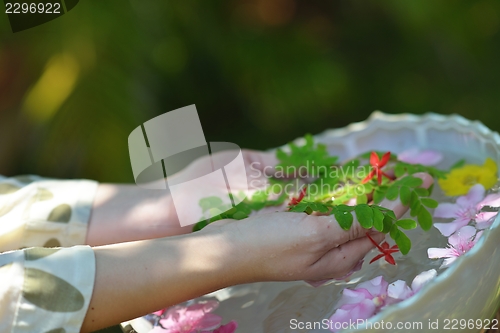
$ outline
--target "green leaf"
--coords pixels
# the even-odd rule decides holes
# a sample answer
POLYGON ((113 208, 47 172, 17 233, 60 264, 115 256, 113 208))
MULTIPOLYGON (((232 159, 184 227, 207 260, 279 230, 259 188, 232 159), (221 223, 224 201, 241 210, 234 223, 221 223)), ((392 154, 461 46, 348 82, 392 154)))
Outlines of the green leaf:
POLYGON ((232 218, 238 220, 240 220, 248 217, 249 215, 249 214, 242 211, 237 211, 237 212, 233 214, 232 218))
POLYGON ((355 210, 355 206, 351 206, 343 204, 336 206, 337 209, 341 211, 344 211, 351 212, 355 210))
POLYGON ((429 190, 424 188, 414 188, 413 191, 415 191, 417 195, 421 197, 425 197, 429 196, 429 190))
POLYGON ((395 224, 393 224, 390 229, 390 237, 395 240, 396 240, 399 235, 401 232, 397 227, 395 224))
POLYGON ((425 206, 431 208, 436 208, 438 206, 438 202, 436 200, 428 198, 421 198, 421 203, 425 206))
POLYGON ((329 207, 322 203, 318 202, 313 202, 309 204, 309 206, 313 211, 317 211, 322 213, 326 213, 329 212, 329 207))
POLYGON ((208 225, 208 221, 206 220, 202 221, 201 221, 197 223, 193 226, 193 232, 194 232, 198 231, 202 229, 206 226, 208 225))
POLYGON ((416 172, 417 172, 415 165, 410 164, 406 164, 406 170, 409 175, 411 175, 415 173, 416 172))
POLYGON ((396 222, 396 226, 397 225, 402 228, 408 230, 415 229, 417 226, 417 222, 412 219, 401 219, 396 222))
POLYGON ((422 185, 423 184, 423 180, 420 178, 415 177, 411 176, 407 176, 403 178, 400 181, 402 185, 405 185, 409 187, 418 187, 422 185))
POLYGON ((396 220, 397 219, 395 213, 391 210, 387 210, 385 214, 389 217, 393 219, 394 220, 396 220))
POLYGON ((353 222, 353 217, 351 213, 351 212, 339 210, 340 209, 334 209, 334 215, 341 228, 345 230, 349 230, 353 222))
POLYGON ((396 164, 394 171, 396 177, 399 178, 403 176, 406 172, 406 169, 404 165, 400 163, 396 164))
POLYGON ((212 208, 216 208, 224 204, 221 198, 214 196, 210 196, 212 197, 208 197, 200 199, 199 204, 199 205, 202 209, 203 213, 204 212, 212 208))
POLYGON ((337 185, 339 181, 339 178, 334 175, 333 176, 335 177, 330 177, 329 175, 325 175, 315 180, 311 185, 312 186, 316 187, 322 191, 317 191, 323 193, 331 192, 335 189, 335 185, 337 185))
POLYGON ((331 202, 335 205, 341 205, 342 203, 347 201, 351 199, 353 197, 349 194, 345 193, 345 194, 338 196, 336 196, 334 200, 331 202))
POLYGON ((263 202, 267 201, 269 194, 266 190, 260 190, 258 191, 257 191, 252 195, 251 200, 253 202, 263 202))
POLYGON ((385 215, 383 220, 383 224, 384 226, 382 232, 384 233, 388 233, 391 229, 393 225, 393 219, 390 217, 386 215, 385 215))
POLYGON ((303 201, 295 205, 290 207, 290 211, 293 212, 305 212, 305 210, 309 207, 307 202, 305 202, 303 201))
POLYGON ((325 203, 317 202, 311 202, 303 200, 299 203, 290 207, 290 211, 293 212, 304 212, 308 214, 312 214, 310 213, 317 211, 315 212, 327 213, 330 211, 331 205, 325 203))
POLYGON ((366 194, 362 194, 357 197, 356 202, 358 205, 361 204, 366 204, 368 201, 367 195, 366 194))
POLYGON ((417 219, 419 224, 423 230, 427 231, 428 229, 429 231, 432 226, 432 217, 430 213, 422 206, 418 211, 417 219))
POLYGON ((411 248, 411 240, 402 232, 398 230, 400 232, 396 235, 398 236, 394 239, 401 253, 404 255, 408 254, 411 248))
POLYGON ((416 216, 418 213, 418 211, 421 206, 420 200, 416 193, 413 191, 411 192, 410 201, 410 215, 412 216, 416 216))
POLYGON ((429 196, 433 193, 434 185, 434 183, 432 184, 431 185, 428 189, 429 196))
POLYGON ((255 210, 257 211, 262 209, 267 206, 267 202, 262 202, 256 201, 258 202, 248 202, 248 208, 252 209, 250 210, 255 210))
POLYGON ((415 217, 417 216, 420 209, 422 207, 419 201, 418 200, 414 206, 413 207, 415 208, 410 208, 410 216, 415 217))
MULTIPOLYGON (((353 180, 358 183, 366 178, 370 172, 372 168, 370 165, 365 165, 357 168, 355 174, 353 174, 352 179, 353 180)), ((370 183, 366 183, 362 185, 367 185, 373 187, 370 183)), ((372 192, 368 190, 366 193, 372 192)))
POLYGON ((360 163, 359 160, 355 159, 344 164, 340 169, 340 174, 351 178, 355 176, 358 169, 360 163))
POLYGON ((279 147, 276 151, 276 156, 278 160, 283 161, 281 160, 286 160, 288 157, 288 155, 280 148, 279 147))
POLYGON ((355 211, 358 221, 363 228, 368 229, 372 227, 373 225, 374 219, 373 210, 366 204, 361 204, 356 206, 355 207, 355 211))
MULTIPOLYGON (((233 214, 237 212, 237 208, 235 207, 233 207, 229 209, 225 211, 224 210, 224 214, 228 214, 229 215, 233 214)), ((229 207, 227 206, 226 206, 227 208, 229 207)))
POLYGON ((399 193, 400 199, 403 205, 408 206, 410 201, 411 192, 409 187, 405 185, 400 188, 400 192, 399 193))
POLYGON ((383 221, 385 216, 384 215, 380 210, 375 207, 372 207, 373 215, 373 225, 375 228, 377 230, 381 232, 384 230, 384 225, 383 221))
POLYGON ((207 220, 209 224, 216 221, 228 218, 229 217, 223 216, 223 214, 221 215, 213 216, 213 217, 208 220, 207 220))
POLYGON ((237 210, 242 212, 248 215, 252 212, 252 208, 246 202, 242 202, 235 206, 237 210))
POLYGON ((375 189, 375 190, 373 194, 373 199, 374 203, 378 204, 379 203, 384 199, 385 195, 385 191, 379 188, 380 189, 375 189))
POLYGON ((400 177, 406 173, 410 175, 414 174, 418 172, 424 172, 430 174, 432 177, 437 178, 443 178, 446 176, 446 172, 430 166, 426 166, 419 164, 410 164, 403 162, 397 162, 396 167, 395 165, 395 170, 397 169, 398 170, 397 177, 400 177), (404 169, 405 170, 404 174, 402 171, 400 171, 404 169))
POLYGON ((387 199, 393 201, 397 199, 398 197, 399 192, 399 188, 396 186, 393 186, 389 187, 385 195, 387 199))
POLYGON ((368 194, 372 192, 373 190, 373 185, 370 184, 370 183, 366 183, 361 185, 363 187, 362 190, 364 194, 368 194))
POLYGON ((314 145, 314 139, 309 133, 305 137, 305 144, 299 147, 293 142, 289 144, 290 150, 289 154, 280 149, 276 150, 276 156, 279 162, 276 166, 276 171, 281 171, 288 176, 298 176, 297 172, 305 167, 307 172, 306 176, 303 174, 300 176, 311 177, 317 177, 328 173, 328 172, 337 160, 337 157, 329 156, 328 152, 325 145, 321 144, 314 145), (286 174, 288 170, 294 170, 295 174, 290 175, 286 174))

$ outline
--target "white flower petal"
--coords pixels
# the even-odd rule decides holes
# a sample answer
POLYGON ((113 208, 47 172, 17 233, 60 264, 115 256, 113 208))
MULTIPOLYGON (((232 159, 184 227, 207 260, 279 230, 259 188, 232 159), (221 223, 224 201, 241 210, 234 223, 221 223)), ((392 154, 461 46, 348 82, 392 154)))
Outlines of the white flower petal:
POLYGON ((415 294, 416 293, 428 282, 437 276, 437 271, 434 269, 430 269, 432 270, 425 271, 417 275, 412 282, 411 287, 411 288, 415 294))
POLYGON ((394 282, 389 284, 387 292, 387 295, 391 298, 398 300, 404 300, 408 298, 413 295, 413 293, 411 289, 407 286, 406 282, 401 280, 398 280, 394 282))

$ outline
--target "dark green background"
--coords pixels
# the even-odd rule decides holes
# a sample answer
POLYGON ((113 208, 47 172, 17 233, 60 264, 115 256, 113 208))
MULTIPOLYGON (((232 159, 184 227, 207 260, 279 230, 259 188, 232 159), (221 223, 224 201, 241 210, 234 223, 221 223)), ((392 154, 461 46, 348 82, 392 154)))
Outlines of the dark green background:
POLYGON ((159 1, 153 0, 107 1, 88 0, 80 2, 72 11, 57 19, 35 28, 12 34, 5 14, 0 14, 0 174, 34 173, 53 177, 83 177, 112 182, 133 182, 126 137, 136 126, 157 115, 187 105, 196 103, 207 141, 230 141, 247 148, 266 149, 280 145, 307 132, 314 133, 363 120, 375 109, 391 113, 422 113, 430 111, 446 114, 457 113, 471 119, 478 119, 494 130, 500 130, 499 106, 500 102, 500 2, 496 0, 476 1, 403 1, 399 0, 331 1, 258 0, 208 1, 159 1), (50 66, 68 57, 72 60, 74 84, 58 107, 44 118, 26 109, 26 99, 50 66))

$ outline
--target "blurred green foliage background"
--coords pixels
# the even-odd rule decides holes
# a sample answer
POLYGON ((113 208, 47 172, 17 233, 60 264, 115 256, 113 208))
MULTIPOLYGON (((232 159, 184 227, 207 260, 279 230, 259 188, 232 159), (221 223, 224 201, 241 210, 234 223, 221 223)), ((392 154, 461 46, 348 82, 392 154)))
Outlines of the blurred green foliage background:
POLYGON ((84 177, 109 182, 133 182, 127 146, 128 135, 135 127, 157 115, 191 104, 196 104, 207 141, 229 141, 246 148, 265 149, 281 145, 308 132, 313 134, 365 119, 374 109, 392 113, 422 113, 430 111, 446 114, 457 113, 471 119, 478 119, 494 130, 500 130, 499 106, 500 102, 500 0, 460 1, 375 0, 355 1, 242 0, 232 1, 80 0, 78 6, 62 17, 40 26, 12 34, 5 13, 0 13, 0 173, 6 175, 30 173, 62 178, 84 177))

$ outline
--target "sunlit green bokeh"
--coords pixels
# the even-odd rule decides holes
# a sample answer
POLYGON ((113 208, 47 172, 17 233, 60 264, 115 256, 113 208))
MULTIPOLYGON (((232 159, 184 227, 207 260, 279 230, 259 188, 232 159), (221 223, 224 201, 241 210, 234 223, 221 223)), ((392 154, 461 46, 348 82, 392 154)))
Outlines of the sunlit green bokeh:
POLYGON ((127 136, 135 127, 159 114, 196 103, 207 141, 230 141, 247 148, 265 149, 281 145, 308 132, 315 133, 365 119, 372 111, 423 113, 429 111, 446 114, 457 113, 471 119, 478 119, 494 130, 500 130, 498 110, 500 103, 500 2, 496 0, 478 1, 307 1, 285 0, 197 1, 154 1, 150 0, 108 1, 81 0, 74 9, 60 18, 35 28, 12 34, 5 14, 0 15, 0 174, 33 173, 56 177, 82 177, 111 182, 132 182, 133 178, 128 155, 127 136))

